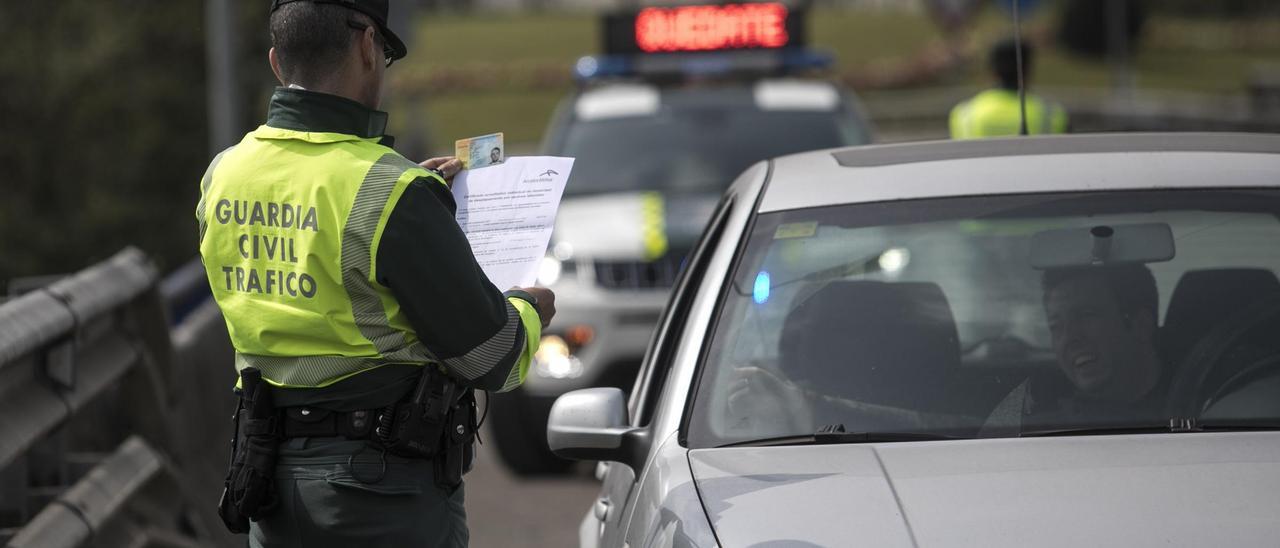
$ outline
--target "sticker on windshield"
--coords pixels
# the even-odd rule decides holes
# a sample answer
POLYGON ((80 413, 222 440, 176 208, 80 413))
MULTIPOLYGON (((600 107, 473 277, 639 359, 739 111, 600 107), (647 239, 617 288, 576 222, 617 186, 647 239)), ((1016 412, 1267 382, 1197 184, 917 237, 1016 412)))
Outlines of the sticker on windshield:
POLYGON ((815 235, 818 225, 817 221, 809 222, 789 223, 780 225, 776 230, 774 240, 800 238, 807 238, 815 235))

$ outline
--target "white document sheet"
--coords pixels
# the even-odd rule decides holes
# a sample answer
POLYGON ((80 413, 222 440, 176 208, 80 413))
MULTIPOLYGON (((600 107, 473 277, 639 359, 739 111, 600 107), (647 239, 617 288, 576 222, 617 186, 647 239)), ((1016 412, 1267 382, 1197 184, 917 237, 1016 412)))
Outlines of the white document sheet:
POLYGON ((460 171, 453 181, 453 192, 457 205, 456 219, 469 241, 476 259, 492 283, 501 291, 534 285, 541 261, 545 255, 562 195, 574 162, 573 158, 551 157, 509 157, 502 164, 460 171))

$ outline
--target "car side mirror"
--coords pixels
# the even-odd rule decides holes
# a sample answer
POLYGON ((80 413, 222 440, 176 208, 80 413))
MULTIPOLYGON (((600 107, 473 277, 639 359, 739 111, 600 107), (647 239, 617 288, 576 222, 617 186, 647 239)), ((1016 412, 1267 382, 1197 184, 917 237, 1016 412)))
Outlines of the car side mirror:
POLYGON ((547 438, 550 449, 558 456, 570 459, 621 462, 637 469, 646 452, 648 436, 646 429, 629 425, 625 395, 621 390, 611 387, 578 389, 562 395, 554 402, 548 419, 547 438))

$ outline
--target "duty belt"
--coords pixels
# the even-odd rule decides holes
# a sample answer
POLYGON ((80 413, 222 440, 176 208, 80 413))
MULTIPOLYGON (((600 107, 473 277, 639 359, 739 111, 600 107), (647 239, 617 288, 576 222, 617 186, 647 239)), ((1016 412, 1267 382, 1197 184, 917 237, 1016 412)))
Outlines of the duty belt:
POLYGON ((344 436, 349 439, 367 439, 373 431, 376 414, 375 410, 360 410, 348 412, 339 412, 311 407, 299 406, 282 408, 281 434, 283 438, 344 436))

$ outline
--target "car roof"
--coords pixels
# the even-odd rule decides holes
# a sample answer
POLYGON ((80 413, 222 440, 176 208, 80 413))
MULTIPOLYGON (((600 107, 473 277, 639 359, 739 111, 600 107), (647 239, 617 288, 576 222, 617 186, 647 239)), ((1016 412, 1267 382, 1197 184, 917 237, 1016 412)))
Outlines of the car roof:
POLYGON ((1169 188, 1280 187, 1280 135, 1221 133, 1153 133, 1044 136, 863 146, 809 152, 776 158, 758 211, 764 212, 838 204, 981 195, 1169 188))

